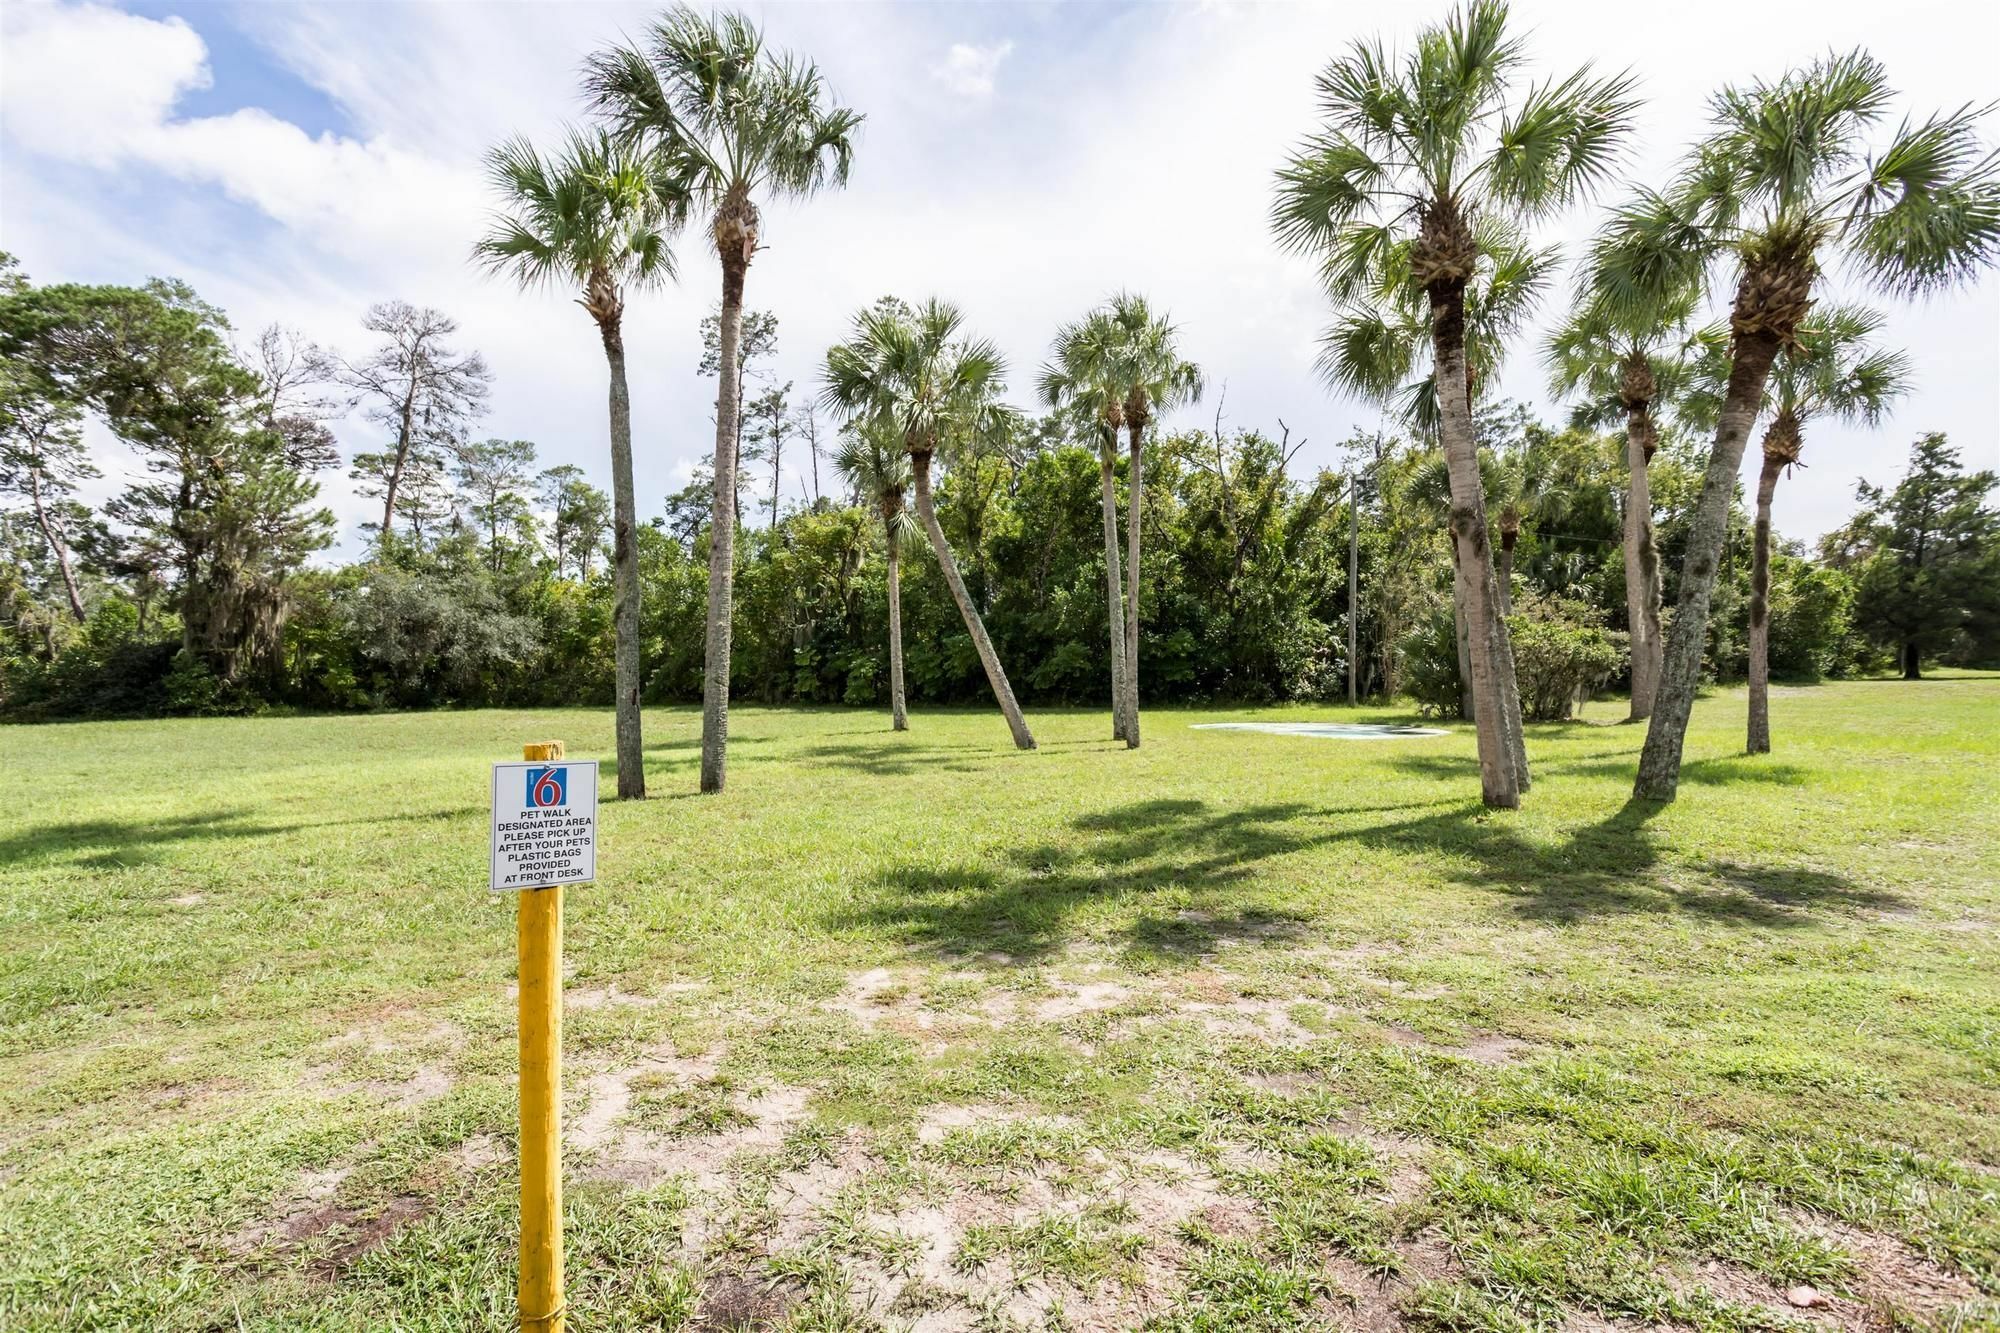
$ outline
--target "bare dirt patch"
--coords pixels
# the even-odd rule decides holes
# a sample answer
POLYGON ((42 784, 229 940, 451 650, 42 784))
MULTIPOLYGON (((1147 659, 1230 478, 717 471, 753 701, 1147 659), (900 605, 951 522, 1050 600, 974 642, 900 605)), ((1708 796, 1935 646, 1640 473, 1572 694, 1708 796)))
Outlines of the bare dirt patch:
POLYGON ((365 1214, 343 1209, 322 1210, 332 1215, 326 1225, 302 1234, 293 1234, 288 1238, 298 1241, 339 1228, 339 1241, 330 1252, 312 1265, 314 1276, 331 1279, 337 1276, 365 1254, 380 1247, 401 1228, 429 1212, 429 1201, 415 1196, 399 1194, 374 1211, 365 1214))
POLYGON ((484 1134, 465 1141, 454 1153, 454 1161, 461 1170, 474 1173, 496 1165, 507 1158, 508 1152, 498 1135, 484 1134))
POLYGON ((1515 1063, 1530 1049, 1528 1043, 1500 1034, 1481 1034, 1456 1047, 1447 1048, 1448 1052, 1489 1066, 1502 1066, 1515 1063))
POLYGON ((743 1124, 713 1134, 672 1138, 628 1127, 616 1127, 600 1149, 597 1174, 643 1188, 675 1176, 687 1177, 697 1192, 708 1199, 724 1196, 732 1179, 731 1162, 743 1153, 773 1150, 782 1144, 787 1128, 803 1119, 810 1095, 807 1089, 775 1086, 751 1094, 731 1093, 732 1100, 742 1115, 743 1124))
POLYGON ((1969 1280, 1942 1267, 1899 1240, 1811 1215, 1795 1218, 1801 1227, 1837 1245, 1855 1259, 1857 1266, 1853 1299, 1834 1299, 1828 1308, 1838 1317, 1861 1319, 1852 1327, 1875 1327, 1885 1323, 1882 1312, 1895 1311, 1930 1319, 1948 1312, 1954 1307, 1977 1299, 1979 1293, 1969 1280), (1878 1322, 1866 1322, 1872 1312, 1878 1322))
POLYGON ((1036 1021, 1046 1023, 1058 1022, 1079 1015, 1113 1008, 1125 1002, 1133 994, 1129 988, 1112 982, 1092 982, 1079 985, 1060 985, 1058 994, 1037 1004, 1032 1012, 1036 1021))
POLYGON ((632 1081, 643 1074, 654 1074, 678 1081, 684 1087, 713 1077, 721 1054, 715 1050, 693 1058, 679 1057, 670 1043, 648 1050, 636 1064, 599 1073, 585 1080, 586 1106, 568 1132, 567 1139, 576 1149, 591 1150, 603 1146, 611 1137, 616 1124, 630 1106, 632 1081))
POLYGON ((1409 1325, 1402 1311, 1410 1292, 1419 1284, 1457 1276, 1458 1268, 1443 1242, 1433 1237, 1417 1237, 1395 1245, 1402 1267, 1394 1277, 1379 1274, 1350 1259, 1335 1255, 1327 1265, 1345 1296, 1336 1326, 1362 1333, 1402 1333, 1409 1325))
POLYGON ((564 1009, 585 1011, 617 1006, 650 1007, 665 1003, 662 997, 622 991, 614 986, 607 988, 587 988, 567 990, 563 996, 564 1009))
POLYGON ((263 1248, 274 1239, 288 1236, 302 1219, 320 1212, 334 1197, 340 1184, 352 1173, 351 1165, 341 1165, 302 1173, 289 1195, 274 1202, 272 1215, 247 1225, 224 1241, 224 1248, 235 1254, 248 1254, 263 1248))
POLYGON ((1174 1008, 1174 1015, 1195 1019, 1206 1032, 1229 1038, 1247 1038, 1278 1046, 1295 1048, 1310 1045, 1318 1036, 1293 1018, 1292 1012, 1300 1003, 1318 1003, 1299 999, 1239 996, 1223 1002, 1201 1000, 1183 1001, 1174 1008))
POLYGON ((930 1145, 940 1143, 953 1132, 1019 1118, 1021 1111, 997 1103, 978 1103, 974 1104, 950 1104, 930 1108, 920 1119, 916 1135, 920 1144, 930 1145))
POLYGON ((710 1279, 703 1288, 691 1328, 698 1333, 732 1333, 738 1330, 768 1327, 784 1317, 795 1301, 793 1294, 777 1283, 736 1274, 722 1274, 710 1279))

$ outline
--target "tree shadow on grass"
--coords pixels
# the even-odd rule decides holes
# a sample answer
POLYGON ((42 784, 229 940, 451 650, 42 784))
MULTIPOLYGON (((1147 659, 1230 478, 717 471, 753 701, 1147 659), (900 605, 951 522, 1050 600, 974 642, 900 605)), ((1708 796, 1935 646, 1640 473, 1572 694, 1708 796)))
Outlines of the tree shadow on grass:
POLYGON ((345 819, 282 823, 260 821, 253 809, 220 810, 152 819, 67 821, 30 827, 0 837, 0 869, 52 857, 71 856, 68 864, 84 868, 108 870, 157 863, 166 847, 193 842, 270 837, 323 828, 414 822, 449 821, 482 812, 484 805, 345 819))
POLYGON ((1470 803, 1416 819, 1339 832, 1333 837, 1421 858, 1443 878, 1506 895, 1515 914, 1537 922, 1572 923, 1619 913, 1679 913, 1732 924, 1781 929, 1814 925, 1813 909, 1885 908, 1901 904, 1898 895, 1862 886, 1839 874, 1800 867, 1772 867, 1722 861, 1685 864, 1686 874, 1662 873, 1660 849, 1646 826, 1665 806, 1633 798, 1603 820, 1573 829, 1550 845, 1526 838, 1510 820, 1470 803))
MULTIPOLYGON (((1116 929, 1133 964, 1187 962, 1228 942, 1282 941, 1303 932, 1313 915, 1241 900, 1235 891, 1263 877, 1263 864, 1296 853, 1351 843, 1407 858, 1413 872, 1501 895, 1515 915, 1540 923, 1570 923, 1619 914, 1684 914, 1727 925, 1786 930, 1814 925, 1825 912, 1895 906, 1902 900, 1825 871, 1721 861, 1666 867, 1647 825, 1662 806, 1636 800, 1549 843, 1530 838, 1507 816, 1496 816, 1475 802, 1420 801, 1401 806, 1319 810, 1292 803, 1221 810, 1197 798, 1137 802, 1080 816, 1070 824, 1084 839, 1009 849, 985 863, 942 866, 915 862, 888 867, 862 902, 839 909, 830 925, 882 933, 950 958, 997 954, 1010 963, 1034 963, 1062 946, 1074 934, 1073 916, 1108 905, 1128 912, 1116 929), (1357 817, 1413 812, 1405 817, 1358 825, 1357 817)), ((1364 882, 1344 883, 1320 870, 1317 897, 1370 891, 1364 882)))
POLYGON ((847 769, 879 777, 907 776, 939 772, 970 772, 982 770, 1006 753, 993 746, 922 744, 818 744, 797 752, 799 760, 813 767, 847 769), (973 754, 985 755, 985 762, 973 762, 973 754))
MULTIPOLYGON (((692 736, 644 743, 643 749, 647 753, 682 751, 698 751, 703 743, 699 734, 692 736)), ((730 748, 771 743, 776 738, 765 736, 743 736, 731 735, 728 740, 730 748)), ((606 767, 616 761, 605 760, 606 767)))
MULTIPOLYGON (((1802 785, 1811 779, 1811 771, 1803 766, 1746 755, 1738 755, 1687 761, 1681 767, 1682 782, 1710 786, 1725 786, 1748 783, 1780 785, 1802 785)), ((1636 777, 1638 757, 1637 748, 1568 757, 1547 763, 1530 762, 1533 776, 1636 777)), ((1392 756, 1390 762, 1404 772, 1440 781, 1477 782, 1480 768, 1476 757, 1432 754, 1392 756)))

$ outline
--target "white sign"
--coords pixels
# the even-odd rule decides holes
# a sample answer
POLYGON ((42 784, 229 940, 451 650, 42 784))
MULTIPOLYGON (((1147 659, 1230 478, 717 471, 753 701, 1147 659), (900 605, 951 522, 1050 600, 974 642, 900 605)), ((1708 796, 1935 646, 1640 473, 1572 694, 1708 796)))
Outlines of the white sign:
POLYGON ((521 890, 594 881, 595 861, 598 762, 559 760, 545 763, 502 763, 493 765, 492 792, 491 890, 521 890))

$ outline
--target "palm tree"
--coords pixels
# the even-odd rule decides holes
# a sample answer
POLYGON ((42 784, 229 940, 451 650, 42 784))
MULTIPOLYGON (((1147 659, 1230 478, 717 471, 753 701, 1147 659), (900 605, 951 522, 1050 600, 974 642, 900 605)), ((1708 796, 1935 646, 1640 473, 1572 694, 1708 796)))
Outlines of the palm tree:
POLYGON ((1053 361, 1044 367, 1038 386, 1043 401, 1052 409, 1067 410, 1082 428, 1095 436, 1098 446, 1105 549, 1106 590, 1114 739, 1126 739, 1127 691, 1124 623, 1115 476, 1119 437, 1124 420, 1124 393, 1114 373, 1113 354, 1119 337, 1108 314, 1102 309, 1057 330, 1053 361))
MULTIPOLYGON (((1442 417, 1434 365, 1435 340, 1428 295, 1410 278, 1408 245, 1398 243, 1382 249, 1370 286, 1351 293, 1322 339, 1317 368, 1333 388, 1390 409, 1422 437, 1439 442, 1442 417)), ((1462 293, 1464 359, 1469 407, 1496 378, 1506 344, 1530 316, 1557 263, 1557 251, 1531 247, 1517 227, 1488 217, 1481 224, 1480 257, 1462 293)), ((1462 716, 1478 721, 1470 648, 1474 616, 1468 599, 1480 593, 1480 582, 1464 575, 1460 543, 1452 542, 1454 627, 1459 646, 1462 716)), ((1506 711, 1495 720, 1521 790, 1529 781, 1510 637, 1500 635, 1498 670, 1506 711)), ((1442 483, 1436 511, 1449 531, 1452 520, 1453 472, 1448 459, 1434 479, 1442 483)), ((1484 582, 1491 618, 1504 625, 1497 580, 1490 577, 1484 582)), ((1478 493, 1483 515, 1489 478, 1482 469, 1478 493)))
POLYGON ((571 131, 561 151, 547 158, 519 137, 496 146, 486 157, 490 180, 504 203, 490 231, 474 246, 475 259, 491 271, 506 274, 526 289, 564 281, 582 292, 578 301, 597 323, 609 368, 609 406, 614 504, 616 743, 619 797, 637 799, 645 795, 641 718, 640 603, 630 411, 622 330, 625 290, 657 287, 675 274, 668 236, 685 216, 685 200, 646 157, 600 133, 571 131))
POLYGON ((1513 615, 1511 586, 1515 553, 1523 523, 1541 501, 1546 481, 1541 460, 1529 446, 1501 450, 1482 450, 1482 484, 1500 536, 1496 575, 1496 591, 1502 616, 1513 615), (1489 456, 1492 464, 1484 465, 1489 456))
MULTIPOLYGON (((1403 494, 1405 499, 1417 512, 1428 514, 1448 524, 1451 508, 1450 471, 1442 454, 1433 452, 1425 456, 1420 464, 1406 478, 1403 494)), ((1462 581, 1454 577, 1454 632, 1459 688, 1459 717, 1468 720, 1474 719, 1476 706, 1472 693, 1469 621, 1455 598, 1462 581)), ((1482 488, 1490 493, 1501 484, 1495 473, 1497 464, 1489 451, 1482 451, 1480 458, 1482 488)), ((1456 574, 1457 551, 1454 546, 1452 553, 1456 574)))
POLYGON ((1107 312, 1115 337, 1112 359, 1115 385, 1124 389, 1122 414, 1129 441, 1126 589, 1124 613, 1125 742, 1130 749, 1140 745, 1138 676, 1141 521, 1143 486, 1142 442, 1155 413, 1198 400, 1203 388, 1200 368, 1178 355, 1176 328, 1162 315, 1155 315, 1143 297, 1121 292, 1111 299, 1107 312))
POLYGON ((1450 472, 1460 606, 1469 613, 1483 799, 1491 807, 1516 807, 1528 773, 1510 733, 1518 732, 1519 698, 1508 668, 1512 649, 1497 604, 1470 404, 1465 291, 1480 266, 1492 224, 1543 218, 1584 197, 1607 175, 1634 108, 1629 77, 1594 79, 1586 68, 1515 95, 1526 53, 1506 32, 1507 8, 1496 0, 1470 0, 1439 25, 1424 29, 1410 52, 1395 60, 1379 42, 1358 42, 1317 79, 1324 124, 1280 171, 1272 225, 1282 245, 1321 257, 1323 282, 1338 305, 1383 292, 1385 273, 1395 272, 1424 299, 1434 363, 1440 435, 1450 472))
POLYGON ((1034 749, 1035 743, 938 521, 930 485, 934 454, 968 440, 997 401, 1003 383, 1004 363, 994 344, 964 335, 962 314, 956 307, 933 299, 916 311, 887 299, 857 315, 850 338, 828 350, 823 404, 868 428, 883 430, 900 439, 909 458, 918 515, 1018 748, 1034 749))
POLYGON ((1675 794, 1731 505, 1744 449, 1779 351, 1799 343, 1823 266, 1844 255, 1858 273, 1889 294, 1929 293, 1963 280, 1991 262, 2000 244, 2000 159, 1982 147, 1975 130, 1980 108, 1968 107, 1902 125, 1872 154, 1865 139, 1894 96, 1879 61, 1860 51, 1826 58, 1773 82, 1726 88, 1712 100, 1713 131, 1695 146, 1680 177, 1664 192, 1648 191, 1616 214, 1596 255, 1595 293, 1623 319, 1661 308, 1664 294, 1701 279, 1725 259, 1736 273, 1729 327, 1729 373, 1701 492, 1693 511, 1675 615, 1667 641, 1659 691, 1634 786, 1640 799, 1671 800, 1675 794))
POLYGON ((910 461, 899 436, 882 429, 879 422, 861 419, 847 433, 835 458, 835 468, 859 498, 876 506, 884 526, 887 573, 892 726, 895 731, 908 730, 904 679, 900 580, 901 574, 901 540, 912 524, 905 501, 912 479, 910 461))
POLYGON ((1749 611, 1749 656, 1747 753, 1769 753, 1769 582, 1773 497, 1780 474, 1799 463, 1807 423, 1826 418, 1876 426, 1890 403, 1908 390, 1911 364, 1904 353, 1871 345, 1884 320, 1877 311, 1851 306, 1834 306, 1811 316, 1797 331, 1796 345, 1781 353, 1768 380, 1764 408, 1771 414, 1765 428, 1756 503, 1749 611))
POLYGON ((1572 421, 1585 428, 1600 428, 1623 419, 1627 481, 1622 530, 1624 570, 1632 675, 1628 721, 1643 721, 1652 713, 1664 650, 1661 623, 1662 585, 1652 512, 1649 465, 1659 443, 1654 403, 1672 400, 1685 381, 1692 344, 1686 329, 1700 295, 1694 283, 1668 295, 1661 305, 1623 319, 1605 303, 1587 299, 1592 280, 1587 268, 1583 296, 1573 317, 1554 333, 1544 353, 1556 397, 1581 396, 1572 421))
POLYGON ((622 139, 655 149, 706 214, 722 272, 719 372, 704 675, 704 704, 700 791, 721 792, 725 781, 733 592, 739 356, 746 272, 760 244, 759 196, 806 197, 829 185, 845 185, 861 114, 832 104, 819 70, 808 61, 766 50, 760 30, 738 13, 706 18, 681 4, 653 23, 642 46, 623 44, 595 54, 585 62, 585 91, 594 109, 622 139))

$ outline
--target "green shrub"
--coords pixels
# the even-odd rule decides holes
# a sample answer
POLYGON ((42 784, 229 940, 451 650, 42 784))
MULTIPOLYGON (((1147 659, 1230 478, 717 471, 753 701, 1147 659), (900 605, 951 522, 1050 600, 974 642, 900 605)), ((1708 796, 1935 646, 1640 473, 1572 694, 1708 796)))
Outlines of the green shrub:
POLYGON ((1404 688, 1425 716, 1453 718, 1462 716, 1462 685, 1458 664, 1454 616, 1451 606, 1446 604, 1418 623, 1403 639, 1404 688))
POLYGON ((1509 620, 1524 721, 1556 721, 1569 719, 1578 697, 1601 686, 1624 668, 1626 653, 1623 637, 1601 627, 1593 610, 1579 602, 1523 594, 1509 620))

